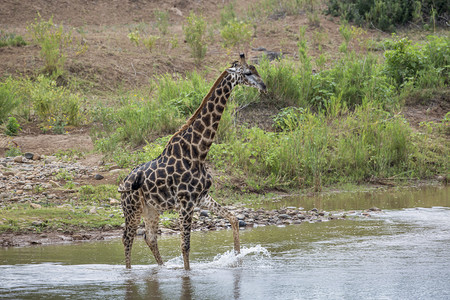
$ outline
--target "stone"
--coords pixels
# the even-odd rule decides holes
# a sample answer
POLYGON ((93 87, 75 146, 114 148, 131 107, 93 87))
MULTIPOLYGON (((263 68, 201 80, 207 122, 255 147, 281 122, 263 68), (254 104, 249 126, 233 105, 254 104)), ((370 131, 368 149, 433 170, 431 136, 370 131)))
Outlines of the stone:
POLYGON ((61 185, 59 183, 52 180, 49 180, 49 183, 54 187, 60 187, 61 185))
POLYGON ((34 154, 33 159, 35 161, 42 159, 40 158, 42 157, 38 154, 34 154))
POLYGON ((34 203, 30 203, 30 207, 34 209, 41 209, 42 206, 39 204, 34 203))
POLYGON ((78 234, 74 234, 73 236, 72 234, 72 239, 75 240, 81 240, 84 238, 82 236, 78 234))
POLYGON ((205 217, 209 217, 209 211, 207 210, 201 210, 200 215, 201 216, 205 217))
POLYGON ((109 217, 109 218, 113 218, 115 215, 114 214, 110 214, 109 217))
POLYGON ((100 180, 104 179, 104 176, 100 175, 102 174, 97 174, 95 175, 94 176, 95 181, 96 180, 100 180))
POLYGON ((116 199, 112 198, 109 198, 110 202, 110 205, 116 205, 120 204, 120 201, 116 199))
POLYGON ((239 214, 235 217, 239 220, 244 220, 245 219, 245 215, 243 214, 239 214))
POLYGON ((31 159, 29 160, 33 159, 34 155, 33 153, 28 152, 24 154, 24 157, 27 159, 31 159))
POLYGON ((290 219, 290 216, 286 214, 280 214, 278 217, 281 219, 290 219))
POLYGON ((311 209, 312 212, 318 212, 318 209, 316 208, 311 209))
POLYGON ((373 207, 369 208, 369 211, 381 211, 381 209, 377 207, 373 207))
POLYGON ((89 210, 89 214, 97 214, 97 211, 95 207, 94 207, 89 210))
POLYGON ((23 189, 26 190, 32 190, 32 186, 30 184, 26 184, 28 185, 25 185, 23 189))
POLYGON ((239 227, 245 227, 246 226, 246 222, 242 220, 239 220, 239 227))
POLYGON ((139 228, 138 230, 137 228, 137 232, 136 230, 137 235, 144 235, 145 233, 145 229, 141 228, 139 228))
POLYGON ((41 221, 33 221, 32 224, 34 226, 40 226, 44 223, 41 221))
POLYGON ((23 157, 21 156, 18 156, 14 157, 14 162, 18 163, 22 163, 23 161, 23 157))

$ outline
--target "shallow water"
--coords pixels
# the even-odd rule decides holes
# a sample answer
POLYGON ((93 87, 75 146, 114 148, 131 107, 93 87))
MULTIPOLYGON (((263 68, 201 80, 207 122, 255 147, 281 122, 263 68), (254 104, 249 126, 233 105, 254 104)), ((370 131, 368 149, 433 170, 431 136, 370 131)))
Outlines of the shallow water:
MULTIPOLYGON (((163 236, 159 241, 163 259, 168 263, 163 267, 156 266, 148 248, 141 238, 136 241, 133 250, 133 270, 125 270, 123 263, 123 247, 120 240, 74 244, 0 249, 0 298, 31 299, 41 298, 58 299, 83 299, 87 298, 130 299, 296 299, 304 298, 321 299, 450 299, 450 211, 449 188, 427 188, 410 192, 410 197, 418 201, 403 202, 407 206, 397 209, 389 209, 370 218, 358 218, 318 223, 307 223, 282 227, 270 226, 241 230, 242 252, 237 258, 231 251, 232 243, 231 231, 195 232, 192 237, 191 254, 191 271, 185 273, 179 249, 179 236, 163 236), (424 194, 427 198, 426 206, 420 200, 424 194)), ((390 193, 386 194, 391 199, 398 199, 390 193)), ((374 205, 366 202, 366 208, 374 205)))

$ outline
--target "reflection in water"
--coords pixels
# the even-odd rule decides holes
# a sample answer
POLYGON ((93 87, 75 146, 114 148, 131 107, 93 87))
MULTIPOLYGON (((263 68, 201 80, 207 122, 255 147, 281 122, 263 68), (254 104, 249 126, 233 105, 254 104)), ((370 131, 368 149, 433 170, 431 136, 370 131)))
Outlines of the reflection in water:
POLYGON ((181 295, 180 300, 189 300, 193 299, 192 294, 193 296, 193 290, 190 278, 188 274, 184 274, 186 275, 182 276, 182 291, 181 295))
POLYGON ((315 208, 327 211, 346 210, 361 210, 370 208, 374 206, 383 209, 397 209, 413 207, 450 206, 450 188, 439 186, 423 186, 425 187, 391 189, 384 191, 377 190, 371 191, 364 191, 333 193, 328 193, 312 196, 295 196, 285 197, 278 201, 273 202, 271 201, 253 205, 254 208, 262 207, 268 209, 277 209, 290 206, 301 207, 307 210, 315 208))
POLYGON ((240 291, 241 279, 242 269, 240 268, 233 271, 234 278, 234 299, 236 299, 236 300, 241 298, 240 295, 240 291))

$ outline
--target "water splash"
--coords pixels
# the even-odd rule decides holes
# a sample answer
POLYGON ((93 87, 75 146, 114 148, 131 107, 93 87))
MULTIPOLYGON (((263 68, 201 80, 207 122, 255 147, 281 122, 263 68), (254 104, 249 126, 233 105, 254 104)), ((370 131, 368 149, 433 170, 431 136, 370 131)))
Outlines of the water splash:
POLYGON ((212 262, 208 263, 208 267, 236 267, 241 266, 244 261, 244 258, 248 256, 252 261, 261 261, 265 260, 270 257, 270 252, 265 248, 260 245, 248 248, 243 247, 238 255, 235 255, 234 250, 230 250, 222 254, 219 254, 215 256, 212 262))
MULTIPOLYGON (((271 256, 269 251, 264 247, 260 245, 255 245, 257 246, 247 248, 242 246, 241 251, 237 256, 233 249, 225 252, 221 254, 217 254, 212 261, 206 262, 191 262, 192 268, 197 269, 224 268, 233 268, 241 266, 247 263, 255 263, 262 262, 267 263, 267 261, 271 256)), ((174 269, 183 268, 183 260, 181 256, 179 256, 169 260, 166 264, 165 262, 165 266, 170 269, 174 269)))

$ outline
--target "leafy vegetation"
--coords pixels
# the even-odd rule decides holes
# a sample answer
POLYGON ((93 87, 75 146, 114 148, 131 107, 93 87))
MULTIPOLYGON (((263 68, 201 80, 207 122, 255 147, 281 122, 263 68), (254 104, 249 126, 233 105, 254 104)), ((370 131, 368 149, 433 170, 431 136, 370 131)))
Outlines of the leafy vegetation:
POLYGON ((223 46, 227 48, 239 48, 239 50, 243 50, 249 48, 250 43, 252 39, 253 31, 251 24, 243 22, 239 22, 235 20, 231 20, 226 24, 220 32, 221 36, 223 39, 223 46))
POLYGON ((6 119, 15 108, 19 105, 19 101, 17 100, 16 95, 14 91, 12 91, 11 86, 6 83, 7 82, 4 82, 0 83, 0 124, 6 119))
POLYGON ((73 42, 71 31, 65 31, 62 25, 58 26, 53 23, 53 16, 47 21, 45 21, 38 12, 38 17, 35 18, 35 22, 31 24, 27 28, 34 42, 40 46, 41 48, 40 54, 44 61, 45 66, 43 71, 44 73, 57 76, 62 75, 66 58, 66 50, 73 42))
POLYGON ((183 28, 184 33, 186 41, 191 49, 192 55, 197 63, 198 63, 203 59, 205 55, 207 50, 206 39, 206 28, 207 26, 205 20, 202 16, 197 16, 195 13, 191 12, 187 19, 187 24, 183 28))
POLYGON ((384 31, 394 32, 397 25, 407 25, 412 22, 420 24, 427 24, 427 29, 429 24, 435 29, 439 16, 448 16, 449 10, 448 2, 444 0, 428 0, 422 1, 400 0, 329 0, 327 3, 328 8, 327 12, 335 16, 340 16, 346 20, 354 22, 359 25, 366 24, 384 31))
POLYGON ((57 85, 56 81, 40 74, 34 81, 28 78, 14 79, 10 77, 5 80, 0 87, 0 101, 4 98, 6 102, 5 109, 11 111, 17 107, 17 115, 25 118, 31 120, 36 117, 45 124, 46 129, 52 130, 56 133, 63 133, 65 125, 72 125, 77 126, 81 124, 86 120, 82 113, 82 105, 83 99, 78 93, 74 93, 67 88, 57 85))
MULTIPOLYGON (((420 60, 426 60, 427 70, 437 69, 435 82, 448 83, 447 57, 448 39, 437 37, 429 37, 426 43, 413 44, 401 39, 392 39, 384 62, 372 54, 360 55, 348 51, 329 68, 314 74, 307 46, 300 41, 299 46, 300 62, 285 60, 270 62, 264 58, 257 69, 268 87, 269 93, 263 97, 252 89, 238 88, 224 113, 217 141, 212 147, 208 157, 215 169, 243 180, 251 189, 309 187, 320 190, 323 185, 368 181, 372 178, 424 178, 448 171, 448 164, 444 158, 450 154, 445 139, 440 138, 438 134, 445 134, 445 124, 423 124, 430 127, 430 134, 426 137, 412 130, 403 117, 396 113, 404 94, 426 87, 420 74, 423 70, 420 64, 412 75, 400 77, 388 70, 401 70, 401 60, 390 60, 390 53, 401 50, 404 43, 411 47, 408 51, 420 56, 420 60), (284 108, 274 119, 274 128, 279 132, 268 132, 258 128, 247 128, 234 125, 232 119, 233 110, 238 106, 259 101, 264 101, 284 108), (405 79, 409 83, 399 82, 397 78, 405 79), (397 68, 391 67, 394 63, 400 64, 397 68)), ((99 149, 113 152, 112 158, 121 166, 131 166, 156 158, 161 152, 170 135, 148 144, 141 150, 131 153, 127 150, 112 151, 119 148, 115 142, 135 144, 142 143, 141 138, 155 133, 159 136, 171 133, 197 108, 211 83, 206 82, 201 74, 195 72, 178 79, 168 75, 162 76, 153 83, 152 99, 142 100, 138 106, 132 104, 140 98, 136 95, 123 98, 120 108, 134 113, 139 112, 148 105, 154 105, 147 111, 172 120, 167 123, 163 120, 146 122, 152 117, 124 116, 121 121, 123 127, 112 126, 108 134, 96 142, 99 149), (111 143, 111 148, 101 148, 102 143, 108 144, 119 132, 129 132, 111 143), (132 137, 137 128, 152 128, 136 135, 136 141, 126 140, 132 137), (131 120, 142 120, 143 123, 126 128, 125 124, 131 120), (176 119, 176 126, 168 127, 176 119)), ((113 124, 109 119, 104 119, 101 124, 113 124)), ((117 110, 114 116, 121 115, 117 110)))
POLYGON ((19 47, 23 46, 27 44, 25 40, 24 40, 22 36, 11 33, 4 32, 3 30, 0 30, 0 47, 11 46, 15 47, 19 47))
POLYGON ((6 127, 5 134, 10 136, 14 136, 17 135, 20 129, 20 125, 17 121, 15 117, 9 117, 6 127))

